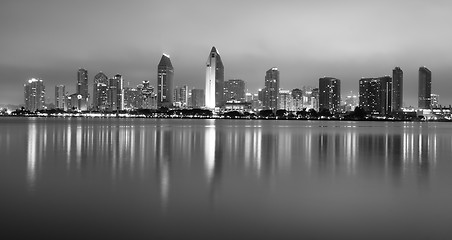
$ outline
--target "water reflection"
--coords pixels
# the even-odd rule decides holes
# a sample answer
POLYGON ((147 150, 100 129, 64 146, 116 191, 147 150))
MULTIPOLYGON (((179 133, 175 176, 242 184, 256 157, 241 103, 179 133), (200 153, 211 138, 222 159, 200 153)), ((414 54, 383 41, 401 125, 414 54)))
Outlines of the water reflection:
POLYGON ((417 127, 369 129, 343 126, 339 127, 321 127, 301 125, 285 126, 271 125, 267 122, 253 124, 237 121, 230 122, 210 120, 205 122, 163 121, 148 122, 144 121, 108 120, 87 121, 79 120, 54 120, 54 124, 29 122, 27 132, 27 179, 32 189, 39 180, 38 173, 47 167, 64 165, 66 171, 84 176, 89 176, 95 173, 109 176, 114 183, 126 179, 146 179, 150 176, 156 176, 161 202, 165 207, 170 197, 170 187, 183 176, 190 176, 204 172, 206 185, 210 186, 212 193, 223 185, 223 180, 232 178, 238 174, 243 174, 267 181, 282 175, 306 175, 324 178, 339 178, 352 176, 365 179, 372 178, 389 180, 396 184, 402 184, 407 180, 416 179, 417 184, 428 184, 429 175, 438 160, 438 153, 450 157, 451 147, 438 149, 438 142, 450 147, 451 139, 434 131, 417 127))

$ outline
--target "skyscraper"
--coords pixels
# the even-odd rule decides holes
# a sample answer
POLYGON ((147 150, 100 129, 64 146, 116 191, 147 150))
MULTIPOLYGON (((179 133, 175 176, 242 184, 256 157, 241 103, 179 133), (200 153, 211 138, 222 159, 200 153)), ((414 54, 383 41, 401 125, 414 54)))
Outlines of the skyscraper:
POLYGON ((397 67, 393 69, 392 90, 392 111, 400 111, 403 106, 403 72, 400 67, 397 67))
POLYGON ((384 76, 386 77, 372 78, 364 78, 360 79, 359 84, 359 105, 365 109, 363 110, 370 112, 374 114, 385 115, 391 113, 392 101, 391 102, 392 94, 392 80, 390 76, 384 76))
POLYGON ((24 84, 24 93, 25 109, 33 112, 37 110, 43 109, 45 105, 45 87, 42 79, 37 79, 33 78, 28 81, 28 83, 24 84))
POLYGON ((102 72, 97 73, 94 78, 93 91, 93 109, 96 110, 100 111, 105 110, 108 108, 108 83, 109 85, 108 77, 102 72))
POLYGON ((293 89, 292 92, 293 106, 295 111, 300 111, 304 108, 303 103, 303 91, 297 88, 295 89, 293 89))
POLYGON ((419 70, 419 77, 418 98, 418 107, 421 109, 429 109, 431 106, 431 72, 428 68, 424 67, 420 67, 419 70))
POLYGON ((277 110, 279 103, 278 97, 279 93, 279 72, 277 68, 271 68, 266 72, 265 81, 265 87, 263 90, 263 105, 264 109, 271 110, 277 110))
POLYGON ((341 94, 341 83, 339 79, 329 77, 319 78, 319 110, 320 112, 323 108, 324 109, 328 110, 333 113, 337 113, 338 112, 340 108, 341 94))
POLYGON ((65 109, 66 107, 66 98, 65 85, 56 85, 55 88, 55 108, 60 109, 65 109))
POLYGON ((237 79, 231 79, 225 82, 224 95, 224 99, 225 101, 234 100, 242 102, 245 102, 245 83, 243 80, 237 79))
POLYGON ((108 98, 109 110, 113 111, 122 110, 124 109, 124 96, 123 79, 122 75, 118 74, 111 79, 109 79, 108 94, 108 98))
POLYGON ((224 67, 220 55, 214 46, 212 48, 207 59, 206 68, 206 74, 205 97, 205 106, 210 109, 214 109, 216 107, 222 107, 224 102, 223 100, 224 92, 224 67))
POLYGON ((87 98, 89 97, 88 88, 88 71, 85 69, 79 69, 77 73, 77 92, 75 92, 79 95, 83 95, 81 96, 86 99, 87 98))
POLYGON ((171 62, 169 55, 163 54, 159 63, 158 66, 157 87, 158 107, 172 107, 173 103, 173 87, 174 69, 171 62))

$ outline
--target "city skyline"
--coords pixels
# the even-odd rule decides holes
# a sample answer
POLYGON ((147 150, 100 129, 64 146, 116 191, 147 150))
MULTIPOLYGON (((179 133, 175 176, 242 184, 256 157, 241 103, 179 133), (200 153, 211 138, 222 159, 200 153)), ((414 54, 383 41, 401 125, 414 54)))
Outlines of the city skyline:
POLYGON ((445 30, 452 19, 447 10, 451 9, 452 3, 444 1, 383 1, 375 2, 347 1, 343 3, 324 1, 318 3, 302 2, 275 2, 265 1, 241 3, 240 9, 229 3, 199 1, 184 3, 170 1, 164 4, 138 1, 128 4, 115 1, 80 2, 76 3, 46 0, 37 2, 28 0, 26 5, 15 1, 6 1, 0 10, 2 18, 0 25, 1 34, 0 78, 2 85, 0 92, 0 103, 22 103, 20 84, 33 77, 43 79, 50 86, 62 84, 68 86, 67 92, 77 92, 73 85, 74 68, 86 68, 91 74, 101 71, 111 74, 122 73, 125 85, 135 86, 145 80, 156 82, 158 58, 163 51, 170 54, 178 73, 175 77, 175 85, 187 85, 203 89, 205 75, 205 50, 213 45, 220 49, 225 66, 225 79, 242 79, 247 82, 247 88, 253 92, 262 87, 263 72, 275 65, 281 70, 281 87, 287 89, 314 86, 320 77, 331 76, 340 79, 344 91, 358 91, 357 83, 360 78, 389 75, 394 66, 400 66, 404 71, 404 100, 407 106, 417 106, 417 71, 420 66, 427 66, 434 74, 432 92, 441 95, 441 102, 447 105, 452 103, 452 97, 447 93, 452 87, 451 75, 452 49, 447 47, 452 37, 445 30), (205 22, 200 16, 218 9, 218 22, 205 22), (124 17, 119 19, 111 18, 111 12, 122 12, 124 17), (86 14, 81 20, 76 13, 83 9, 86 14), (234 12, 238 18, 225 17, 227 12, 234 12), (271 12, 275 17, 270 20, 263 17, 271 12), (86 34, 80 34, 72 29, 83 29, 86 34), (423 34, 418 34, 421 29, 429 29, 423 34), (385 18, 375 17, 385 12, 385 18))

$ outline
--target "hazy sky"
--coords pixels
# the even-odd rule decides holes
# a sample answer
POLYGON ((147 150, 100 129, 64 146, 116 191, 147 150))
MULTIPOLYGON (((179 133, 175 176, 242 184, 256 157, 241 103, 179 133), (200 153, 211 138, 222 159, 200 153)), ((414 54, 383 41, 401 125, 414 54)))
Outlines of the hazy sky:
POLYGON ((163 52, 170 54, 175 71, 175 86, 187 85, 198 88, 204 88, 205 63, 212 46, 217 46, 225 66, 225 79, 238 78, 245 80, 248 89, 253 92, 263 87, 265 71, 272 67, 278 67, 280 71, 280 87, 287 89, 300 88, 305 85, 317 86, 319 77, 330 76, 342 79, 342 95, 352 91, 358 94, 358 82, 361 77, 375 77, 392 74, 392 69, 399 65, 404 72, 404 98, 406 105, 417 106, 418 68, 425 65, 432 71, 432 92, 439 94, 441 104, 452 104, 452 33, 450 25, 452 21, 452 1, 382 0, 377 1, 333 0, 292 1, 198 0, 194 1, 100 0, 2 0, 0 6, 0 103, 23 103, 23 84, 31 77, 43 78, 46 86, 48 99, 53 102, 55 84, 65 84, 70 93, 75 92, 77 69, 83 67, 89 71, 90 94, 94 75, 101 70, 109 76, 120 73, 132 88, 143 80, 150 80, 155 86, 157 73, 157 65, 163 52))

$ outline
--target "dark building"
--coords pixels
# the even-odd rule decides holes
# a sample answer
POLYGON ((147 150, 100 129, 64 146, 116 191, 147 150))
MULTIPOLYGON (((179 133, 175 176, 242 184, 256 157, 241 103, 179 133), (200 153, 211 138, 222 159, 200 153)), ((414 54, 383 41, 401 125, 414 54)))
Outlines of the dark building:
POLYGON ((93 90, 93 109, 99 111, 106 110, 108 107, 108 85, 109 83, 108 78, 104 73, 100 72, 99 73, 95 75, 94 79, 93 90))
POLYGON ((403 72, 400 67, 397 67, 393 69, 392 90, 392 111, 400 111, 403 106, 403 72))
POLYGON ((199 108, 205 105, 205 95, 204 89, 192 89, 191 92, 191 106, 194 108, 199 108))
POLYGON ((328 110, 333 113, 335 113, 339 112, 340 107, 341 95, 341 87, 340 80, 335 78, 328 77, 324 77, 319 79, 319 111, 323 110, 324 109, 328 110))
POLYGON ((79 69, 77 73, 77 94, 82 96, 85 99, 89 98, 88 87, 88 71, 85 69, 79 69))
POLYGON ((392 84, 392 80, 390 76, 384 76, 386 77, 372 78, 362 78, 359 82, 359 105, 364 108, 365 111, 370 112, 374 114, 385 115, 391 113, 392 84))
POLYGON ((265 87, 263 90, 263 105, 264 109, 269 110, 277 110, 279 103, 278 97, 279 93, 279 72, 277 68, 271 68, 266 72, 265 81, 265 87))
POLYGON ((222 107, 224 104, 224 66, 220 55, 215 47, 212 47, 207 60, 206 66, 205 101, 205 106, 210 109, 214 109, 216 107, 222 107))
POLYGON ((66 107, 66 96, 65 85, 56 85, 55 88, 55 108, 58 109, 65 109, 66 107))
POLYGON ((158 65, 157 88, 157 99, 158 97, 157 106, 160 107, 168 107, 168 108, 173 106, 173 91, 174 91, 173 87, 174 69, 171 62, 169 55, 163 54, 160 61, 158 65))
POLYGON ((112 111, 123 110, 124 108, 124 94, 123 79, 122 75, 118 74, 111 79, 109 79, 108 94, 108 105, 109 105, 108 109, 112 111))
POLYGON ((27 84, 24 84, 24 95, 25 109, 33 112, 37 110, 41 110, 44 108, 45 104, 45 87, 43 81, 44 80, 38 79, 33 78, 29 80, 27 84))
POLYGON ((429 109, 431 106, 431 79, 432 75, 430 70, 428 68, 424 67, 420 67, 419 70, 419 77, 418 98, 418 107, 421 109, 429 109))
POLYGON ((224 95, 224 100, 227 101, 233 100, 241 102, 245 102, 245 83, 243 80, 237 79, 232 79, 225 82, 224 95))

